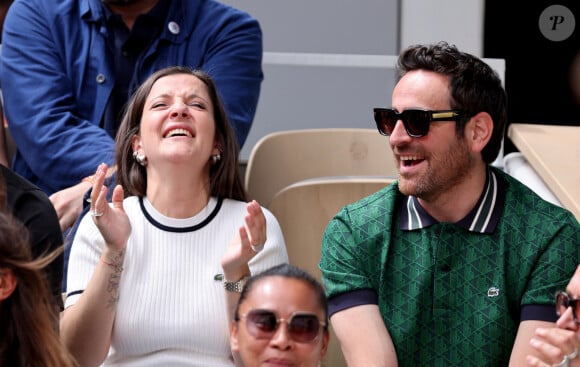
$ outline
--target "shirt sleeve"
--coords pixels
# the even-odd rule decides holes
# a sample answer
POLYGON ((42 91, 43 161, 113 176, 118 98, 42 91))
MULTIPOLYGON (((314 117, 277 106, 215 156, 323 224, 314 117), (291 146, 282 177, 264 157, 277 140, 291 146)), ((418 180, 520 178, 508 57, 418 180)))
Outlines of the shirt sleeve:
MULTIPOLYGON (((80 179, 95 171, 100 162, 112 163, 114 155, 114 140, 106 131, 99 127, 99 121, 91 121, 80 117, 78 100, 76 101, 73 77, 83 78, 82 75, 69 76, 65 60, 74 58, 67 52, 80 52, 77 48, 83 45, 61 45, 55 35, 59 33, 45 14, 51 14, 44 7, 55 5, 49 1, 16 1, 11 7, 5 20, 2 46, 0 79, 2 84, 5 113, 15 142, 18 148, 17 158, 21 157, 36 176, 42 178, 42 189, 48 194, 78 183, 80 179)), ((86 95, 82 97, 92 99, 91 103, 96 103, 94 96, 86 95)), ((87 41, 86 48, 92 43, 87 41)), ((81 63, 87 60, 76 60, 81 63)))
MULTIPOLYGON (((33 257, 43 256, 57 249, 63 245, 63 237, 57 215, 55 210, 48 198, 42 191, 36 188, 26 188, 20 187, 14 191, 10 190, 9 194, 14 216, 28 228, 30 236, 30 243, 33 257)), ((46 271, 50 291, 56 304, 62 309, 63 304, 61 283, 63 275, 64 259, 64 254, 61 254, 47 266, 46 271)))
MULTIPOLYGON (((243 146, 251 127, 256 112, 263 75, 262 67, 263 39, 262 31, 259 22, 248 14, 230 7, 226 12, 220 11, 211 8, 206 10, 207 16, 195 27, 201 31, 214 33, 207 35, 210 44, 203 56, 203 64, 201 68, 213 78, 231 123, 234 129, 239 147, 243 146)), ((217 3, 213 6, 224 6, 217 3)))
MULTIPOLYGON (((544 228, 551 228, 543 233, 537 233, 533 236, 536 246, 540 246, 544 249, 540 253, 526 286, 526 290, 521 300, 521 306, 532 305, 547 305, 553 309, 555 293, 560 290, 565 290, 568 283, 580 262, 580 226, 571 213, 566 211, 552 217, 552 223, 546 222, 544 228)), ((534 313, 521 313, 521 320, 534 319, 540 318, 534 317, 534 313)), ((552 318, 544 321, 553 321, 552 318)))
POLYGON ((365 250, 365 246, 358 246, 357 242, 356 234, 352 227, 352 223, 349 210, 345 207, 330 221, 324 233, 322 241, 321 259, 319 265, 322 275, 322 279, 329 298, 345 293, 365 289, 373 289, 371 278, 368 276, 367 271, 373 271, 369 269, 370 263, 366 261, 369 257, 365 250))

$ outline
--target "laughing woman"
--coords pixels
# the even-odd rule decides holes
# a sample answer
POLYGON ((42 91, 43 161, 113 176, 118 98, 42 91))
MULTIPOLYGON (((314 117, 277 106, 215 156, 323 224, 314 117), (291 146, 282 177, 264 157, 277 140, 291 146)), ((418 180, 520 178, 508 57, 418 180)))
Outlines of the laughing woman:
POLYGON ((68 271, 66 304, 61 323, 61 337, 82 365, 170 366, 234 366, 228 340, 229 326, 239 294, 247 276, 288 260, 281 229, 272 214, 254 201, 248 203, 238 171, 238 146, 214 84, 207 74, 180 67, 171 67, 154 73, 135 93, 128 106, 116 139, 116 157, 118 184, 114 189, 111 204, 106 201, 107 188, 103 184, 107 167, 103 164, 96 170, 91 197, 91 211, 82 220, 72 246, 68 271))

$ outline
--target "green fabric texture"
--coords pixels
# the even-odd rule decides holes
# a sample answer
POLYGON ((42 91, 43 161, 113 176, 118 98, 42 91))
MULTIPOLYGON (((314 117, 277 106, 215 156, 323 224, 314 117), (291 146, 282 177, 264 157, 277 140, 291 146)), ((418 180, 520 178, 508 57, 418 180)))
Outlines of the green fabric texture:
POLYGON ((564 289, 580 260, 580 226, 571 213, 543 200, 521 183, 500 171, 493 169, 498 178, 505 181, 506 200, 498 226, 491 235, 471 232, 451 223, 439 223, 419 230, 401 231, 399 223, 398 200, 403 200, 396 183, 342 209, 329 223, 323 238, 320 266, 329 298, 355 290, 372 289, 378 294, 380 312, 395 345, 400 366, 507 366, 517 331, 522 305, 553 305, 555 291, 564 289))

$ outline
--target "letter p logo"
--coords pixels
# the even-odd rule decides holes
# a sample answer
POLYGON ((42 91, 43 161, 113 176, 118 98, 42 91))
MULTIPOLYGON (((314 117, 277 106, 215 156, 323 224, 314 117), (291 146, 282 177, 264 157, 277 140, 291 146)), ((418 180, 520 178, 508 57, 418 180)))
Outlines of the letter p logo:
POLYGON ((560 5, 550 5, 541 14, 538 22, 539 28, 543 36, 548 40, 557 42, 565 40, 571 36, 575 29, 575 18, 573 13, 567 7, 560 5))

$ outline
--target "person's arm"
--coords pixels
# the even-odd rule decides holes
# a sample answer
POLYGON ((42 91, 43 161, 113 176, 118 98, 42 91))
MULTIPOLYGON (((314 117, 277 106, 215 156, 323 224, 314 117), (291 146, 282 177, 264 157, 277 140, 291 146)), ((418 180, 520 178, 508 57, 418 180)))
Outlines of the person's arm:
POLYGON ((348 207, 342 208, 330 221, 325 230, 322 241, 322 247, 319 266, 329 302, 330 322, 339 342, 348 367, 371 366, 398 366, 398 361, 394 344, 379 309, 376 291, 370 277, 377 265, 367 260, 377 258, 374 251, 386 244, 369 241, 362 245, 363 241, 360 237, 359 224, 348 207), (336 296, 342 297, 352 292, 359 292, 363 290, 368 290, 368 295, 364 304, 348 307, 352 303, 345 299, 339 300, 336 296))
POLYGON ((520 323, 510 358, 509 367, 527 366, 527 356, 534 356, 539 357, 540 355, 538 351, 530 344, 530 340, 534 337, 536 329, 541 327, 544 328, 551 328, 556 327, 556 323, 534 320, 527 320, 520 323))
POLYGON ((391 338, 381 316, 377 305, 362 305, 340 311, 331 316, 330 321, 334 331, 339 341, 345 359, 349 367, 371 367, 375 366, 394 367, 398 365, 396 352, 391 338))
MULTIPOLYGON (((66 64, 74 59, 69 53, 80 54, 85 44, 94 44, 97 40, 84 40, 78 44, 64 44, 73 36, 72 25, 66 24, 57 26, 58 21, 48 17, 55 12, 46 9, 55 5, 48 2, 31 0, 16 2, 12 5, 5 21, 1 57, 2 65, 0 76, 3 93, 5 114, 19 153, 36 176, 42 179, 41 189, 49 193, 78 184, 82 178, 95 171, 100 162, 112 163, 114 154, 114 142, 112 137, 99 126, 99 122, 79 117, 91 115, 81 105, 77 95, 86 82, 83 75, 76 75, 81 66, 66 64)), ((84 95, 84 98, 90 98, 93 105, 100 103, 95 96, 108 87, 99 85, 99 91, 94 91, 95 95, 84 95)), ((90 60, 74 60, 78 63, 87 63, 88 70, 90 60)), ((84 35, 81 31, 77 28, 77 33, 84 35)))
MULTIPOLYGON (((560 308, 559 318, 556 323, 557 327, 537 328, 534 336, 530 341, 530 345, 539 352, 539 356, 528 356, 528 365, 538 367, 547 367, 562 362, 565 356, 570 359, 570 367, 576 367, 580 366, 580 326, 576 321, 577 315, 574 314, 571 307, 567 307, 563 313, 560 308)), ((566 291, 571 298, 576 298, 580 291, 580 264, 566 287, 566 291)))
POLYGON ((103 261, 99 261, 89 283, 77 303, 65 309, 61 314, 60 327, 61 340, 81 366, 96 366, 103 362, 109 352, 119 290, 119 285, 122 274, 122 266, 116 264, 122 264, 124 257, 124 252, 112 252, 104 249, 102 256, 103 261))
MULTIPOLYGON (((68 229, 73 226, 76 221, 79 217, 83 210, 83 204, 82 199, 93 184, 93 176, 88 176, 77 184, 68 188, 53 193, 49 198, 56 211, 61 229, 64 233, 68 229)), ((114 166, 108 169, 106 176, 110 181, 114 181, 114 175, 116 172, 116 167, 114 166)))
POLYGON ((220 18, 219 24, 211 8, 207 12, 196 29, 206 29, 209 47, 205 50, 200 67, 211 75, 218 89, 237 139, 240 149, 243 145, 251 128, 256 111, 263 77, 262 65, 263 43, 263 35, 258 21, 244 13, 236 11, 220 18))
POLYGON ((114 188, 112 204, 108 204, 106 200, 107 191, 103 184, 107 167, 103 164, 99 168, 91 195, 91 210, 100 214, 96 216, 90 215, 84 218, 73 246, 73 252, 76 246, 94 246, 94 237, 85 233, 91 233, 93 228, 87 221, 92 219, 101 235, 102 252, 95 251, 98 258, 93 264, 94 270, 82 294, 74 304, 66 308, 62 315, 60 326, 60 332, 61 338, 66 347, 81 365, 99 365, 106 357, 110 347, 114 321, 116 314, 126 246, 131 230, 131 225, 123 207, 123 190, 120 185, 114 188))
MULTIPOLYGON (((260 206, 257 201, 251 201, 246 205, 247 212, 243 219, 245 225, 240 227, 237 233, 229 244, 227 250, 222 259, 223 276, 229 281, 237 281, 243 277, 258 273, 274 265, 289 262, 280 226, 275 217, 266 209, 260 206), (253 268, 250 269, 250 262, 253 268)), ((227 317, 229 325, 233 322, 236 307, 240 297, 240 293, 223 290, 226 294, 227 317)), ((238 353, 232 352, 232 356, 236 366, 243 366, 238 353)))
MULTIPOLYGON (((538 292, 542 291, 541 287, 548 285, 552 288, 548 293, 555 294, 556 290, 563 289, 575 267, 575 262, 568 260, 580 258, 580 250, 578 246, 579 232, 578 223, 568 211, 553 221, 560 226, 553 231, 554 235, 548 236, 548 242, 541 245, 545 248, 536 264, 534 272, 527 281, 529 288, 528 292, 538 292)), ((524 366, 528 365, 528 356, 535 358, 542 358, 541 352, 529 342, 536 336, 536 328, 557 328, 556 322, 537 320, 525 320, 520 322, 510 358, 510 367, 524 366)), ((550 296, 550 302, 553 306, 553 296, 550 296)), ((527 296, 523 295, 524 304, 527 296)))
MULTIPOLYGON (((263 248, 267 240, 266 219, 261 207, 255 200, 247 204, 247 214, 243 217, 244 225, 241 226, 228 245, 226 252, 221 260, 225 280, 232 282, 236 282, 243 278, 251 275, 248 262, 259 253, 252 249, 253 244, 259 245, 263 248)), ((234 319, 234 311, 240 294, 236 292, 226 291, 226 297, 228 324, 234 319)))

